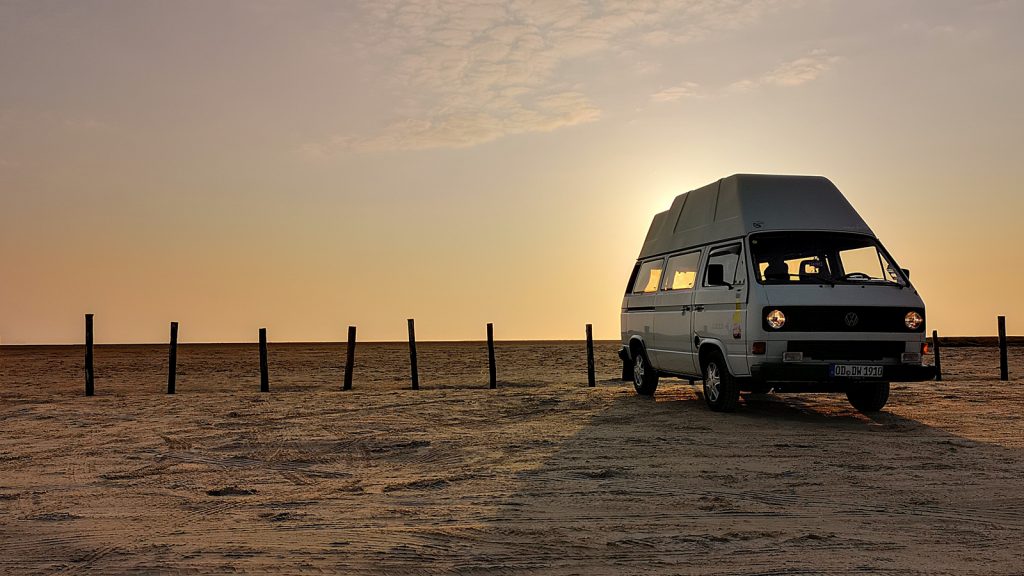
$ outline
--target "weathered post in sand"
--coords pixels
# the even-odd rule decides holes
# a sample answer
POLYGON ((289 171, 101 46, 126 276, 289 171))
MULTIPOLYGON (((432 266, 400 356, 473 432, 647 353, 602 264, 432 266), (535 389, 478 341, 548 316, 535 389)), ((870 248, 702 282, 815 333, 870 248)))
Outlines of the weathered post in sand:
POLYGON ((343 390, 352 390, 352 381, 354 360, 356 341, 356 326, 348 326, 348 336, 346 362, 344 379, 343 390))
POLYGON ((595 387, 596 383, 595 376, 595 370, 593 349, 592 328, 592 324, 586 324, 587 363, 588 385, 590 387, 595 387))
POLYGON ((412 389, 417 391, 419 388, 417 358, 415 336, 414 319, 408 319, 408 328, 409 344, 411 369, 412 389))
POLYGON ((487 323, 487 330, 488 355, 489 367, 489 389, 496 389, 497 382, 496 379, 496 369, 493 334, 493 323, 487 323))
POLYGON ((94 396, 94 376, 93 353, 93 314, 85 314, 85 396, 94 396))
POLYGON ((933 330, 932 337, 932 341, 934 356, 934 362, 936 373, 936 381, 942 381, 941 364, 941 356, 939 344, 939 340, 937 330, 933 330))
POLYGON ((175 394, 176 380, 176 366, 177 346, 178 322, 170 322, 170 338, 168 364, 168 377, 167 394, 175 394))
POLYGON ((267 351, 267 333, 266 328, 259 328, 259 344, 260 366, 261 377, 260 382, 260 392, 269 392, 268 356, 267 351))
POLYGON ((998 331, 1000 355, 1000 380, 1004 381, 1008 381, 1008 361, 1007 344, 1005 322, 1005 316, 998 316, 998 331))

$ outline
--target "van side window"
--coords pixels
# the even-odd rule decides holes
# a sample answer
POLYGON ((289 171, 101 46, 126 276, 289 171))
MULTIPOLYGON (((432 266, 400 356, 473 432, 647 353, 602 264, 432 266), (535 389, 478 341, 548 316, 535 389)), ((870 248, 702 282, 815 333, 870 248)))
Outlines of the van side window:
POLYGON ((664 290, 683 290, 693 288, 696 278, 699 264, 700 252, 694 252, 675 256, 669 258, 666 268, 665 279, 663 287, 664 290))
POLYGON ((649 261, 642 264, 636 278, 632 292, 635 293, 651 293, 657 291, 662 276, 664 259, 649 261))
MULTIPOLYGON (((745 272, 740 265, 741 259, 741 246, 737 244, 729 246, 714 248, 711 252, 708 259, 707 265, 716 264, 721 264, 723 267, 723 279, 728 282, 734 285, 741 284, 745 281, 745 272)), ((705 270, 703 286, 708 286, 707 279, 707 275, 705 270)))

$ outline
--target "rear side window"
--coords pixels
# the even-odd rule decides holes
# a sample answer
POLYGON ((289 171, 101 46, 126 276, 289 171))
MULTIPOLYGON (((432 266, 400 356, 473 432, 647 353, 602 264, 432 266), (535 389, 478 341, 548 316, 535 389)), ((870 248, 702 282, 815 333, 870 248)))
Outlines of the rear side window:
POLYGON ((632 293, 649 293, 657 291, 662 275, 664 261, 660 259, 643 263, 640 268, 633 286, 632 293))
POLYGON ((690 289, 694 286, 698 270, 700 256, 700 252, 693 252, 675 256, 669 258, 666 268, 663 290, 681 290, 690 289))

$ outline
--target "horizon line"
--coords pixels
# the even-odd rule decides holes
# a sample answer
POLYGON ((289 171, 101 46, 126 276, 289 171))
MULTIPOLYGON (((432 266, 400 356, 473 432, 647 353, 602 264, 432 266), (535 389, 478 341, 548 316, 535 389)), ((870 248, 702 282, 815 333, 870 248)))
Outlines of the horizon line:
MULTIPOLYGON (((85 342, 73 342, 71 343, 0 343, 0 348, 29 347, 62 347, 85 346, 85 342)), ((585 342, 586 338, 574 339, 555 339, 494 339, 495 343, 585 342)), ((288 340, 276 341, 268 340, 268 344, 303 345, 347 344, 348 340, 314 341, 294 341, 288 340)), ((259 345, 259 340, 252 341, 220 342, 192 342, 178 341, 178 345, 218 346, 223 345, 259 345)), ((102 343, 94 342, 94 346, 160 346, 169 345, 169 340, 159 342, 132 342, 124 343, 110 342, 102 343)), ((971 336, 940 336, 940 341, 955 341, 985 339, 990 339, 998 343, 999 335, 975 335, 971 336)), ((446 344, 460 344, 479 343, 486 344, 487 339, 473 340, 421 340, 417 339, 415 343, 446 344)), ((407 339, 399 340, 373 340, 363 341, 357 340, 355 344, 391 344, 408 343, 407 339)), ((1024 336, 1006 335, 1007 342, 1016 341, 1024 341, 1024 336)), ((593 342, 622 342, 618 339, 604 339, 594 338, 593 342)), ((931 340, 931 336, 926 336, 926 340, 931 340)))
MULTIPOLYGON (((495 343, 501 342, 510 343, 572 342, 585 342, 586 338, 574 339, 494 339, 495 343)), ((0 347, 22 347, 45 346, 63 347, 72 346, 85 346, 85 342, 73 342, 71 343, 0 343, 0 347)), ((314 341, 298 341, 284 340, 278 341, 268 340, 268 344, 309 345, 328 344, 347 344, 348 340, 314 341)), ((169 340, 159 342, 138 342, 118 343, 108 342, 102 343, 94 342, 94 346, 144 346, 169 345, 169 340)), ((178 345, 255 345, 259 344, 259 340, 234 342, 187 342, 178 340, 178 345)), ((415 343, 486 343, 487 339, 473 340, 423 340, 417 339, 415 343)), ((355 344, 383 344, 408 343, 407 339, 400 340, 369 340, 365 341, 357 340, 355 344)), ((594 338, 593 342, 618 342, 618 339, 602 339, 594 338)))

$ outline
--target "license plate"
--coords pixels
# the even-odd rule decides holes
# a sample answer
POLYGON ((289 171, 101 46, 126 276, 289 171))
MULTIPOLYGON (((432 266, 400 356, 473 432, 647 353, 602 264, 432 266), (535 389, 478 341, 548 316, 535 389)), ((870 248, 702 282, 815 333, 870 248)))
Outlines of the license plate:
POLYGON ((830 376, 835 377, 870 378, 878 378, 883 376, 883 366, 860 365, 834 364, 830 366, 830 376))

